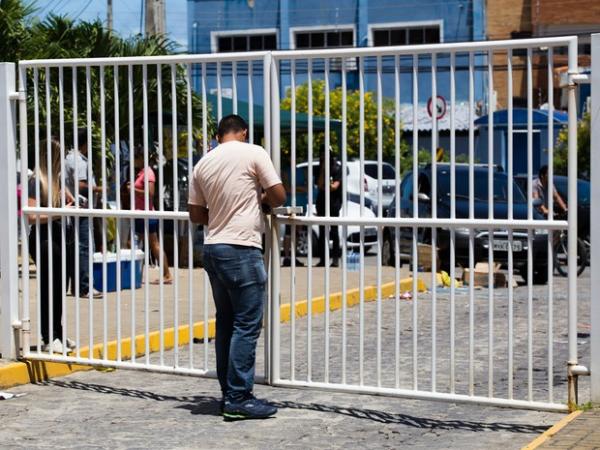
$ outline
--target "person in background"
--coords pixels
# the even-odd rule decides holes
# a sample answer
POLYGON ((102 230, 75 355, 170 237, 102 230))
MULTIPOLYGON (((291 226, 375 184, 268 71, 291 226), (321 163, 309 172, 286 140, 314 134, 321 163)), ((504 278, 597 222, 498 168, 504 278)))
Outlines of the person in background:
MULTIPOLYGON (((143 211, 146 210, 146 198, 148 199, 148 211, 155 211, 154 200, 156 177, 152 168, 144 165, 144 149, 140 146, 136 148, 134 156, 134 165, 136 173, 136 177, 134 183, 134 192, 135 210, 143 211), (147 198, 145 188, 146 178, 148 182, 147 198)), ((165 251, 161 249, 158 237, 158 233, 159 223, 158 219, 148 219, 148 235, 150 250, 156 261, 162 261, 163 279, 163 284, 172 284, 173 279, 170 271, 168 259, 165 251)), ((145 242, 145 219, 135 219, 135 232, 141 242, 145 242)), ((154 280, 150 284, 159 284, 161 280, 154 280)), ((131 183, 127 182, 127 193, 129 191, 131 183)))
MULTIPOLYGON (((281 266, 284 267, 291 267, 291 240, 292 226, 286 223, 284 232, 283 249, 284 257, 281 266)), ((283 178, 283 184, 285 188, 287 196, 286 206, 291 206, 291 189, 290 170, 286 170, 282 172, 283 178)), ((296 186, 296 192, 304 193, 308 191, 305 186, 296 186)), ((304 263, 296 258, 295 263, 295 267, 304 267, 304 263)), ((296 226, 296 235, 298 235, 300 227, 296 226)))
POLYGON ((216 310, 216 349, 217 373, 223 396, 222 409, 225 420, 260 419, 272 416, 277 412, 277 408, 254 397, 253 392, 257 341, 260 334, 266 293, 267 277, 263 259, 261 237, 264 230, 263 203, 267 207, 278 207, 285 203, 286 195, 285 190, 269 156, 262 147, 246 143, 248 126, 245 120, 237 115, 228 115, 219 122, 217 134, 219 145, 200 160, 195 167, 189 186, 188 208, 191 222, 209 226, 203 248, 203 263, 211 283, 216 310))
MULTIPOLYGON (((539 169, 538 177, 533 181, 532 190, 532 195, 533 199, 539 199, 543 202, 538 208, 543 215, 547 217, 549 212, 548 189, 548 166, 544 165, 539 169)), ((553 185, 553 195, 555 204, 558 206, 563 213, 567 213, 568 210, 566 202, 562 198, 560 194, 553 185)))
MULTIPOLYGON (((325 150, 323 149, 320 154, 319 165, 314 176, 318 188, 318 192, 316 206, 318 216, 326 216, 326 183, 329 183, 330 193, 329 215, 333 217, 339 217, 339 213, 342 205, 342 170, 341 163, 336 159, 331 151, 329 163, 330 171, 330 176, 329 180, 325 180, 325 150)), ((338 268, 341 251, 338 226, 330 225, 330 236, 326 236, 325 230, 325 226, 319 226, 319 237, 318 246, 320 260, 316 267, 325 267, 325 249, 329 244, 330 237, 333 242, 331 254, 332 261, 330 266, 338 268)))
MULTIPOLYGON (((80 128, 77 135, 78 141, 78 150, 71 149, 66 156, 64 162, 66 186, 75 198, 75 206, 81 208, 92 208, 96 194, 102 192, 102 187, 96 185, 95 178, 92 172, 91 179, 88 179, 88 147, 87 142, 88 132, 87 128, 80 128), (91 197, 92 205, 88 205, 91 197)), ((90 233, 91 225, 90 218, 81 215, 78 220, 74 217, 74 224, 78 222, 79 238, 78 242, 79 252, 79 297, 87 297, 90 289, 90 275, 89 264, 90 254, 94 254, 94 235, 90 233)), ((72 295, 77 293, 75 283, 75 258, 76 244, 70 257, 72 269, 69 274, 72 295)), ((98 299, 102 294, 93 288, 93 296, 98 299)))
MULTIPOLYGON (((36 265, 37 275, 40 279, 40 289, 39 293, 40 307, 40 323, 42 343, 42 350, 54 353, 61 353, 75 347, 75 343, 67 338, 63 343, 62 308, 63 283, 62 262, 66 256, 63 252, 62 239, 62 224, 61 217, 41 213, 36 215, 28 215, 28 221, 31 226, 29 237, 29 252, 36 265), (52 320, 50 325, 50 307, 52 312, 52 320)), ((60 208, 62 203, 62 194, 65 187, 60 184, 61 161, 60 144, 56 140, 52 140, 48 143, 44 143, 40 146, 39 165, 30 179, 28 185, 28 207, 47 207, 60 208), (50 150, 50 165, 48 165, 48 150, 50 150), (39 203, 36 197, 39 184, 39 203)), ((70 192, 65 191, 65 208, 73 205, 73 197, 70 192)), ((73 230, 66 230, 66 238, 70 235, 73 230)), ((67 253, 72 245, 66 242, 67 253)))

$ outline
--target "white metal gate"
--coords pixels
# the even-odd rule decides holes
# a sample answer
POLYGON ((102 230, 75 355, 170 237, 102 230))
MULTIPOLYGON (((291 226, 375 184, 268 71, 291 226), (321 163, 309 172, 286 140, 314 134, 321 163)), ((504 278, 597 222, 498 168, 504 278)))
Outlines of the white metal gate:
POLYGON ((27 61, 19 63, 19 109, 22 204, 21 232, 23 357, 29 359, 133 368, 193 375, 212 375, 214 366, 211 340, 214 336, 214 315, 207 275, 197 266, 199 233, 187 219, 187 184, 196 160, 211 147, 213 125, 225 113, 245 112, 249 122, 249 138, 270 148, 269 121, 254 117, 257 100, 267 106, 270 55, 264 52, 245 54, 27 61), (49 197, 52 198, 52 174, 60 176, 59 186, 69 186, 68 153, 75 162, 72 172, 89 183, 96 173, 97 194, 92 189, 70 201, 61 187, 59 204, 45 204, 39 182, 48 173, 49 197), (142 176, 142 185, 135 184, 141 168, 155 167, 156 196, 150 192, 151 175, 142 176), (150 268, 153 233, 158 237, 159 253, 156 270, 150 268), (86 165, 79 155, 89 149, 86 173, 79 175, 77 164, 86 165), (62 315, 62 333, 57 337, 55 319, 58 310, 62 315), (91 283, 86 293, 79 278, 87 272, 91 283), (63 348, 43 347, 42 342, 47 345, 59 337, 63 348), (82 253, 81 247, 86 242, 91 249, 95 240, 96 252, 82 253), (37 263, 35 278, 31 278, 29 256, 37 263), (57 168, 52 165, 53 148, 60 153, 57 168), (57 218, 52 227, 44 229, 46 217, 57 218), (28 167, 33 169, 31 187, 27 181, 28 167), (171 264, 171 283, 164 267, 171 264), (54 303, 50 294, 59 282, 54 303), (245 93, 245 103, 238 99, 238 91, 245 93), (57 311, 56 296, 62 305, 57 311), (75 280, 66 281, 70 272, 75 280), (71 339, 73 348, 64 345, 71 339), (197 93, 192 87, 195 78, 197 93), (53 274, 58 270, 62 279, 53 274))
MULTIPOLYGON (((570 78, 578 74, 576 37, 378 48, 77 60, 21 61, 17 96, 7 64, 2 72, 1 123, 8 151, 2 154, 6 192, 14 192, 15 154, 20 158, 22 215, 19 235, 15 223, 3 221, 8 244, 2 252, 3 298, 17 299, 16 242, 21 242, 20 310, 3 302, 2 330, 18 325, 23 358, 202 375, 209 374, 213 365, 209 342, 213 332, 206 274, 194 268, 194 233, 181 206, 187 194, 180 191, 181 169, 189 176, 195 158, 210 148, 209 96, 214 94, 216 120, 229 111, 249 115, 250 139, 265 146, 282 174, 289 173, 290 204, 298 207, 302 182, 306 187, 305 215, 274 216, 270 242, 270 299, 265 336, 265 373, 271 384, 557 410, 566 409, 566 389, 553 389, 568 375, 564 362, 568 358, 569 380, 584 369, 577 365, 577 254, 569 252, 566 292, 555 289, 552 237, 567 231, 570 249, 577 244, 576 104, 572 78, 568 90, 569 218, 540 220, 531 201, 533 177, 533 75, 548 82, 547 158, 551 181, 553 177, 553 54, 567 54, 570 78), (48 286, 42 286, 39 269, 34 283, 29 270, 28 218, 39 214, 57 218, 61 255, 81 253, 69 249, 71 232, 75 248, 83 238, 93 242, 96 227, 103 252, 96 260, 75 258, 75 275, 83 263, 102 280, 101 299, 93 299, 92 288, 82 300, 76 274, 73 297, 66 292, 67 257, 48 265, 48 286), (74 199, 73 208, 62 191, 58 207, 40 204, 39 175, 31 193, 26 179, 29 167, 37 174, 43 159, 51 167, 52 138, 56 137, 60 154, 60 186, 66 183, 65 155, 71 147, 79 153, 78 129, 83 127, 87 146, 100 157, 87 165, 87 180, 94 172, 101 178, 100 205, 96 210, 78 203, 92 204, 93 194, 74 199), (52 290, 53 271, 61 272, 62 343, 72 336, 76 347, 58 352, 41 350, 42 289, 52 290), (513 98, 516 72, 526 93, 527 141, 526 199, 514 183, 513 98), (140 143, 144 168, 151 162, 155 126, 157 159, 157 209, 151 212, 148 182, 144 182, 144 208, 126 209, 123 200, 134 202, 134 148, 140 143), (341 217, 331 216, 332 190, 329 182, 320 200, 313 184, 320 146, 325 154, 324 181, 337 175, 329 157, 333 147, 341 160, 341 217), (497 77, 505 79, 507 92, 506 164, 502 173, 494 165, 498 152, 493 111, 497 77), (160 250, 172 240, 173 286, 164 284, 162 257, 156 270, 149 272, 150 221, 157 218, 160 250), (473 287, 475 263, 482 260, 492 266, 501 259, 508 288, 477 290, 473 287), (449 99, 448 118, 438 119, 435 104, 429 130, 422 130, 419 109, 424 93, 435 100, 440 94, 449 99), (135 249, 135 219, 142 221, 144 284, 128 292, 122 283, 138 284, 136 252, 122 252, 127 236, 135 249), (314 240, 339 226, 342 254, 332 254, 329 245, 322 246, 324 268, 316 267, 314 240), (468 287, 437 289, 437 266, 447 267, 451 281, 463 271, 456 266, 465 255, 468 287), (488 134, 477 154, 475 121, 481 109, 489 111, 488 134), (291 269, 279 267, 283 225, 290 225, 291 269), (441 122, 447 123, 448 162, 437 162, 441 122), (16 123, 10 113, 12 100, 19 100, 19 151, 12 152, 16 123), (308 268, 296 267, 297 245, 302 238, 308 268), (466 128, 458 130, 458 102, 466 113, 466 128), (527 281, 524 286, 513 287, 513 274, 518 269, 527 281), (165 144, 169 124, 172 136, 186 136, 181 152, 176 138, 165 144), (109 294, 108 273, 114 266, 116 291, 109 294), (90 224, 81 237, 78 224, 83 219, 98 219, 90 224), (443 243, 447 246, 439 261, 430 251, 443 243), (321 201, 326 212, 319 217, 312 207, 321 201), (407 98, 411 113, 402 116, 402 99, 407 98), (569 317, 554 315, 566 302, 569 317), (466 215, 457 212, 457 202, 466 202, 466 215), (548 284, 540 289, 532 282, 547 277, 548 284), (108 254, 109 230, 115 243, 112 254, 108 254), (328 267, 334 256, 340 259, 341 268, 328 267), (131 183, 123 197, 118 193, 126 180, 131 183), (419 272, 428 258, 432 269, 419 272), (385 160, 395 169, 388 178, 385 160), (111 160, 109 143, 118 144, 111 160), (150 273, 159 280, 155 288, 150 283, 150 273), (166 177, 173 179, 169 198, 166 177), (349 188, 358 179, 358 193, 349 188), (123 157, 122 140, 130 151, 123 157), (108 179, 118 192, 111 194, 108 179), (556 338, 566 333, 568 343, 556 338), (408 269, 400 264, 408 256, 408 269), (168 224, 175 224, 168 238, 168 224)), ((39 226, 33 218, 36 253, 40 259, 39 226)), ((52 306, 48 304, 49 341, 53 341, 52 306)), ((8 212, 17 210, 8 196, 1 196, 8 212)), ((496 276, 490 271, 486 281, 492 286, 496 276)), ((56 248, 48 247, 49 261, 56 248)))
MULTIPOLYGON (((570 249, 577 244, 576 104, 572 81, 568 89, 569 217, 555 220, 551 201, 548 221, 539 216, 532 202, 533 164, 533 75, 548 82, 547 159, 549 178, 553 181, 554 111, 554 52, 568 54, 568 75, 577 74, 577 38, 565 38, 510 41, 274 53, 272 71, 273 149, 281 149, 284 138, 290 145, 285 170, 290 173, 292 205, 302 176, 308 191, 308 211, 304 216, 278 217, 278 222, 290 225, 292 243, 299 227, 310 230, 300 235, 307 240, 307 269, 296 267, 293 242, 289 286, 281 284, 279 265, 273 266, 272 351, 271 381, 277 385, 560 410, 567 408, 567 389, 553 389, 567 379, 567 359, 570 372, 577 364, 577 253, 569 252, 569 278, 561 293, 555 286, 552 243, 566 230, 570 249), (439 123, 437 111, 432 115, 428 148, 429 164, 422 166, 423 157, 419 111, 420 91, 448 98, 449 162, 438 162, 439 123), (527 104, 525 197, 515 183, 513 144, 514 73, 522 74, 527 104), (504 173, 495 167, 499 151, 494 120, 495 78, 505 78, 507 92, 507 146, 504 173), (476 88, 483 82, 488 114, 488 138, 480 145, 485 150, 483 161, 475 149, 476 88), (467 148, 457 147, 457 94, 467 92, 467 148), (498 260, 505 269, 502 276, 487 271, 488 290, 474 290, 474 266, 477 261, 485 261, 491 269, 498 260), (459 260, 468 271, 466 288, 437 289, 439 266, 447 270, 451 281, 457 277, 459 260), (341 268, 330 268, 329 229, 338 227, 341 235, 341 268), (331 176, 341 162, 342 203, 339 219, 330 208, 336 178, 331 176), (440 250, 440 258, 430 257, 431 275, 420 273, 422 241, 440 250), (292 122, 288 134, 280 127, 281 94, 286 87, 292 122), (309 114, 308 137, 299 142, 294 122, 298 111, 309 114), (412 109, 412 129, 402 132, 401 101, 407 93, 412 109), (321 147, 311 126, 317 107, 326 118, 321 147), (326 244, 319 249, 325 268, 315 268, 312 240, 324 232, 326 244), (333 117, 341 120, 341 133, 336 140, 338 162, 330 158, 334 141, 330 122, 333 117), (384 151, 396 170, 393 183, 384 183, 384 151), (403 167, 402 138, 412 138, 409 167, 403 167), (325 173, 320 200, 316 192, 316 168, 325 173), (555 318, 555 300, 568 304, 568 313, 555 318), (308 160, 306 177, 298 169, 300 150, 308 160), (390 184, 394 195, 386 214, 383 199, 390 184), (495 276, 508 278, 508 288, 494 289, 495 276), (526 281, 526 286, 512 286, 518 269, 526 281), (405 244, 411 268, 400 268, 405 244), (359 274, 348 273, 354 257, 359 259, 359 274), (350 75, 358 79, 358 93, 348 87, 350 75), (284 307, 276 296, 288 291, 290 300, 284 307), (418 278, 429 283, 429 293, 420 292, 418 278), (457 163, 457 154, 466 154, 466 168, 457 163), (326 206, 317 214, 310 205, 321 202, 326 206), (376 191, 363 190, 363 182, 377 185, 376 191), (556 338, 568 333, 568 342, 560 344, 556 338), (341 78, 335 91, 331 85, 336 74, 341 78), (299 99, 305 86, 309 86, 306 98, 299 99), (358 164, 358 183, 351 181, 358 164), (307 286, 298 298, 299 283, 307 286), (348 106, 351 95, 359 103, 348 106), (318 90, 309 88, 319 78, 318 90), (326 154, 316 166, 318 153, 326 154), (370 246, 375 256, 365 255, 370 246), (297 298, 309 299, 296 305, 297 298), (358 158, 350 162, 350 152, 358 158)), ((273 238, 272 259, 279 257, 278 238, 273 238)))

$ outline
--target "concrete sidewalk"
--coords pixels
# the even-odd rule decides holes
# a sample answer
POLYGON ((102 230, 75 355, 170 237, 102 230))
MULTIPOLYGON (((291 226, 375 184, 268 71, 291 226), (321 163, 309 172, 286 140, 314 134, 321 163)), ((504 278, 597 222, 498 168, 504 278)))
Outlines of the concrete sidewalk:
POLYGON ((533 441, 526 448, 527 450, 540 449, 579 449, 583 450, 600 448, 600 409, 593 409, 585 411, 577 411, 564 418, 533 441))

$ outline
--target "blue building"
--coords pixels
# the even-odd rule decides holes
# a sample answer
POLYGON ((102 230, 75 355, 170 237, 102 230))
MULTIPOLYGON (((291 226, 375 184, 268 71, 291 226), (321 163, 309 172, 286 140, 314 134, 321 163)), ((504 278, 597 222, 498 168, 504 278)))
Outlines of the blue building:
MULTIPOLYGON (((354 47, 367 47, 485 40, 485 0, 460 0, 449 2, 433 0, 332 0, 327 2, 315 0, 188 0, 188 37, 189 53, 205 53, 271 50, 293 50, 354 47)), ((424 110, 431 95, 431 57, 421 56, 419 60, 419 108, 424 110)), ((468 54, 457 54, 456 101, 464 103, 468 98, 468 54)), ((401 104, 412 103, 412 56, 400 60, 400 90, 401 104)), ((439 55, 437 59, 437 95, 450 99, 449 55, 439 55)), ((479 69, 475 74, 475 101, 485 103, 485 60, 483 55, 476 55, 475 64, 479 69)), ((383 60, 383 97, 394 98, 394 58, 383 60)), ((365 86, 367 90, 376 91, 375 59, 366 59, 365 64, 365 86)), ((224 97, 231 97, 232 86, 228 67, 223 65, 221 91, 224 97)), ((425 136, 420 145, 427 148, 432 121, 426 117, 424 121, 419 123, 419 131, 425 136)), ((348 65, 348 89, 358 89, 357 64, 348 65)), ((341 83, 341 66, 331 65, 330 84, 333 89, 341 83)), ((247 83, 243 80, 236 85, 237 99, 243 102, 247 97, 247 83)), ((213 68, 206 73, 209 93, 216 93, 215 72, 213 68)), ((289 68, 285 71, 282 65, 281 82, 283 96, 290 85, 289 68)), ((199 91, 201 84, 200 67, 193 66, 194 88, 199 91)), ((262 104, 262 87, 255 84, 254 101, 262 104)), ((323 78, 323 66, 315 65, 315 79, 323 78)), ((306 77, 301 73, 296 78, 297 85, 306 82, 306 77)), ((238 76, 246 76, 244 65, 237 69, 238 76)), ((459 139, 458 152, 466 151, 459 139)), ((440 134, 447 132, 440 121, 440 134)))

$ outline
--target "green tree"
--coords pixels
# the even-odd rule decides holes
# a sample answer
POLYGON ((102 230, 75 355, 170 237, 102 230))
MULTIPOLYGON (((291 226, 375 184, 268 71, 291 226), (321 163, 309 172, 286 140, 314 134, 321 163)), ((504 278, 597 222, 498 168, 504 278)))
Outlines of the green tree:
MULTIPOLYGON (((359 156, 360 142, 360 91, 350 90, 347 94, 346 102, 347 114, 347 146, 348 158, 354 158, 359 156)), ((377 106, 376 95, 368 90, 364 95, 364 140, 365 158, 370 159, 377 159, 377 140, 378 136, 377 123, 377 106)), ((382 115, 382 143, 383 159, 393 164, 395 160, 395 127, 394 102, 387 99, 383 102, 382 115)), ((325 117, 325 80, 316 80, 312 82, 313 115, 325 117)), ((330 118, 342 120, 342 88, 338 87, 330 91, 330 118)), ((308 92, 309 87, 307 83, 296 86, 296 112, 301 113, 308 113, 308 92)), ((296 147, 297 151, 297 161, 304 161, 308 155, 308 133, 297 133, 296 147)), ((412 151, 404 140, 400 139, 401 166, 403 170, 410 167, 412 160, 412 151)), ((313 156, 317 158, 324 141, 324 132, 320 131, 313 134, 313 156)), ((330 142, 333 149, 339 154, 341 147, 341 136, 331 132, 330 142)), ((291 110, 291 91, 289 88, 281 104, 282 110, 291 110)), ((283 136, 282 141, 282 152, 284 156, 289 156, 290 142, 290 136, 283 136)))
MULTIPOLYGON (((590 113, 585 113, 579 122, 577 128, 577 148, 578 176, 581 178, 589 179, 590 173, 590 113)), ((568 128, 565 127, 560 130, 554 155, 554 167, 557 174, 567 175, 568 169, 568 128)))
POLYGON ((18 0, 0 0, 0 58, 2 61, 15 62, 22 58, 23 43, 28 41, 30 37, 29 22, 29 18, 35 9, 31 4, 18 0))

